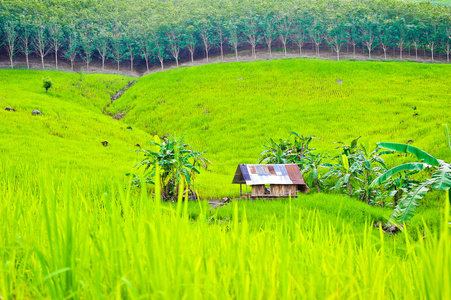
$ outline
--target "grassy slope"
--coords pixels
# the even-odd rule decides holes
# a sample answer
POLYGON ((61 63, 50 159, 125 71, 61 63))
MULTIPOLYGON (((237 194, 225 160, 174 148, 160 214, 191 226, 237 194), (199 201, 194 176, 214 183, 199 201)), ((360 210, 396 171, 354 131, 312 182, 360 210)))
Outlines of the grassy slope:
MULTIPOLYGON (((109 100, 108 96, 131 79, 119 76, 92 75, 80 77, 76 74, 2 70, 0 74, 0 193, 0 236, 0 291, 3 298, 108 298, 202 298, 211 296, 218 299, 325 298, 356 298, 405 299, 432 297, 439 299, 448 297, 447 280, 451 264, 449 257, 449 240, 445 238, 437 245, 434 235, 425 240, 432 245, 412 245, 403 241, 404 236, 386 237, 364 224, 368 220, 381 220, 390 213, 338 195, 311 195, 292 200, 241 202, 237 210, 230 205, 203 215, 200 211, 204 204, 190 203, 189 211, 199 222, 179 217, 175 212, 150 204, 146 194, 136 197, 125 193, 121 185, 115 184, 136 160, 133 144, 144 141, 149 137, 139 129, 127 130, 126 120, 118 122, 100 113, 109 100), (54 90, 46 95, 41 89, 41 76, 50 75, 56 83, 54 90), (40 109, 45 116, 31 116, 32 109, 40 109), (3 106, 13 106, 18 112, 5 112, 3 106), (107 139, 111 145, 105 148, 99 143, 107 139), (105 176, 114 177, 115 181, 106 181, 105 176), (211 214, 217 214, 217 221, 210 219, 211 214)), ((221 98, 202 93, 208 88, 204 71, 220 70, 225 87, 233 86, 238 75, 243 78, 238 84, 246 82, 246 75, 257 74, 260 79, 268 63, 258 65, 254 63, 179 70, 144 78, 144 83, 131 91, 124 103, 133 104, 133 94, 146 93, 150 82, 164 86, 169 96, 172 82, 165 85, 161 78, 171 81, 187 73, 200 71, 195 80, 202 80, 203 88, 196 94, 208 104, 211 114, 197 114, 217 127, 214 117, 221 116, 214 100, 221 104, 221 98), (240 67, 239 75, 223 69, 240 67)), ((216 136, 218 143, 241 151, 231 156, 236 160, 249 150, 248 160, 253 161, 260 150, 261 136, 269 134, 286 134, 289 122, 277 132, 277 117, 264 124, 262 135, 254 138, 250 132, 247 139, 232 140, 236 126, 227 122, 241 118, 242 126, 254 120, 252 110, 258 100, 249 97, 242 102, 230 96, 235 105, 247 105, 242 118, 224 104, 225 113, 231 113, 222 129, 224 137, 216 136), (255 148, 246 141, 253 141, 255 148)), ((278 84, 281 93, 290 95, 290 89, 283 87, 292 81, 291 73, 300 68, 299 62, 292 62, 294 70, 289 70, 287 62, 273 62, 268 65, 277 75, 277 65, 282 76, 271 80, 284 80, 278 84)), ((181 122, 175 129, 187 132, 195 144, 209 149, 208 142, 215 138, 211 129, 198 132, 211 134, 204 142, 195 137, 196 128, 191 129, 181 122)), ((222 179, 216 162, 214 173, 207 173, 200 185, 222 179)), ((218 150, 210 152, 213 160, 226 156, 225 147, 211 143, 218 150)), ((168 114, 177 114, 176 102, 167 96, 168 114)), ((146 113, 143 105, 140 116, 163 118, 161 111, 146 113)), ((251 92, 263 98, 267 84, 251 92)), ((188 100, 186 122, 194 122, 188 100)), ((149 130, 162 130, 154 123, 149 123, 149 130)), ((224 171, 223 178, 229 183, 231 175, 224 171)), ((234 161, 222 165, 234 169, 234 161)), ((310 103, 324 99, 311 96, 310 103)), ((188 89, 187 100, 196 93, 188 89)), ((280 105, 281 113, 288 114, 287 109, 280 105)), ((268 110, 278 103, 268 102, 268 110)), ((314 134, 327 131, 318 127, 314 134)), ((434 129, 439 143, 439 128, 434 129)), ((219 189, 223 183, 219 181, 214 187, 219 189)), ((277 89, 272 89, 273 96, 277 98, 277 89)), ((133 122, 133 111, 129 116, 129 122, 133 122)), ((337 125, 332 123, 328 126, 337 129, 337 125)))
MULTIPOLYGON (((199 176, 198 188, 204 195, 213 196, 237 193, 238 187, 230 184, 238 163, 255 163, 263 148, 264 138, 287 138, 290 130, 305 135, 315 135, 323 140, 313 144, 320 150, 335 154, 334 141, 349 141, 356 136, 363 135, 362 141, 373 147, 376 142, 387 141, 404 143, 412 139, 414 145, 444 159, 451 159, 445 144, 442 123, 451 123, 449 111, 451 100, 451 70, 448 65, 442 65, 390 62, 357 62, 343 61, 339 62, 316 60, 297 59, 242 63, 218 64, 173 70, 144 77, 109 109, 113 112, 126 109, 130 112, 123 120, 151 133, 165 134, 169 133, 184 134, 195 149, 208 151, 207 156, 215 165, 210 172, 204 172, 199 176), (416 106, 418 115, 414 118, 412 106, 416 106), (343 80, 343 84, 336 83, 337 79, 343 80)), ((394 158, 387 158, 390 164, 394 158)))
POLYGON ((144 142, 148 139, 143 131, 135 130, 128 130, 126 125, 102 114, 103 107, 110 103, 110 95, 126 85, 131 78, 114 75, 81 75, 73 73, 29 71, 21 70, 0 70, 0 156, 2 164, 25 164, 29 170, 36 170, 48 167, 63 170, 67 168, 89 173, 120 178, 129 170, 136 160, 134 144, 144 142), (41 78, 45 76, 50 76, 54 82, 54 86, 46 95, 41 78), (31 114, 34 109, 40 110, 44 115, 38 117, 31 114), (16 108, 16 112, 4 111, 5 106, 16 108), (103 147, 101 141, 108 141, 110 146, 103 147))

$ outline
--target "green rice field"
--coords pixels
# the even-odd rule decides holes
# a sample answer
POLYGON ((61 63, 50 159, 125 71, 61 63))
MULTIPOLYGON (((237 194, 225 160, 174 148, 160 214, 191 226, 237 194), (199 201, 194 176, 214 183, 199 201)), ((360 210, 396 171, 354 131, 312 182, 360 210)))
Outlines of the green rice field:
MULTIPOLYGON (((434 192, 427 195, 411 222, 397 235, 389 235, 373 224, 388 221, 392 207, 370 206, 356 199, 333 193, 312 193, 291 198, 268 201, 237 200, 213 210, 206 201, 189 202, 180 198, 171 204, 153 197, 152 187, 133 188, 126 174, 143 172, 133 167, 143 158, 136 149, 149 147, 154 135, 182 135, 195 149, 208 151, 204 154, 214 165, 201 172, 195 181, 195 188, 204 199, 238 196, 239 187, 231 184, 238 163, 255 163, 263 150, 264 138, 288 138, 290 131, 318 136, 311 146, 332 155, 339 154, 335 141, 350 141, 357 136, 372 149, 376 142, 407 142, 449 162, 451 157, 445 138, 443 124, 451 124, 451 71, 447 65, 404 62, 385 62, 327 61, 311 59, 286 59, 245 63, 215 64, 170 70, 136 78, 115 75, 67 73, 51 71, 0 70, 0 283, 0 299, 447 299, 451 298, 451 246, 449 222, 449 206, 444 193, 434 192), (134 80, 135 84, 113 103, 109 97, 134 80), (44 76, 52 77, 54 85, 47 94, 41 85, 44 76), (110 117, 120 111, 127 113, 120 121, 110 117), (36 108, 42 115, 31 115, 36 108), (17 111, 5 111, 6 106, 17 111)), ((385 158, 389 167, 410 158, 392 156, 385 158)))

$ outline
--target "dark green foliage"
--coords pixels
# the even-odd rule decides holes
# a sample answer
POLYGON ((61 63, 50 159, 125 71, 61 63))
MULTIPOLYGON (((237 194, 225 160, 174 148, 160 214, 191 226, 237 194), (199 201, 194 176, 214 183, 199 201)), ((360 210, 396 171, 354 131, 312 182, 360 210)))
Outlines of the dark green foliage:
MULTIPOLYGON (((393 143, 377 143, 378 147, 370 153, 362 144, 358 144, 360 136, 352 140, 350 145, 343 142, 336 142, 341 145, 335 148, 342 149, 342 153, 331 159, 323 153, 315 154, 307 147, 312 137, 304 138, 295 133, 291 133, 300 141, 307 142, 300 144, 300 151, 289 141, 280 140, 279 144, 270 139, 270 146, 264 145, 269 149, 262 153, 259 162, 281 164, 296 162, 304 174, 308 176, 306 181, 309 186, 315 186, 318 193, 329 184, 333 185, 330 190, 356 197, 368 204, 375 204, 380 201, 383 206, 384 199, 388 196, 393 197, 393 204, 394 210, 389 222, 396 223, 408 222, 414 215, 419 202, 426 194, 431 189, 449 192, 451 185, 451 165, 435 158, 418 148, 408 145, 393 143), (423 162, 405 163, 388 170, 381 155, 391 154, 395 152, 400 152, 413 154, 423 162), (422 171, 431 169, 434 171, 430 179, 420 182, 411 179, 410 176, 422 171), (318 168, 325 168, 329 171, 321 177, 318 168), (295 153, 303 153, 304 145, 308 155, 299 156, 295 153), (336 161, 331 164, 322 162, 326 158, 336 161), (386 148, 390 151, 381 151, 386 148)), ((449 134, 447 130, 447 138, 449 143, 449 134)))
POLYGON ((356 47, 368 52, 369 60, 375 50, 383 51, 385 59, 389 48, 393 48, 402 60, 403 50, 415 48, 415 60, 418 60, 418 50, 428 51, 432 61, 439 54, 449 62, 451 22, 451 7, 426 3, 409 3, 393 0, 360 1, 329 0, 309 1, 296 0, 290 1, 279 0, 267 2, 239 0, 235 1, 223 0, 177 1, 123 0, 61 1, 3 1, 0 10, 0 20, 4 33, 0 38, 0 43, 9 57, 11 67, 15 67, 13 58, 20 53, 25 54, 29 68, 28 56, 33 49, 41 60, 41 66, 45 69, 45 58, 51 51, 56 59, 54 67, 58 68, 58 53, 70 61, 73 69, 75 57, 79 57, 85 61, 87 70, 92 59, 97 57, 102 60, 102 69, 107 58, 117 63, 117 68, 124 59, 130 60, 131 72, 136 58, 144 58, 148 71, 151 57, 164 68, 164 60, 172 59, 178 67, 183 52, 192 59, 196 49, 202 49, 207 61, 212 50, 216 48, 224 58, 224 45, 229 44, 237 57, 239 46, 247 45, 251 48, 252 56, 256 60, 256 47, 266 45, 270 55, 273 43, 282 48, 285 55, 297 47, 299 55, 303 56, 303 47, 308 45, 316 49, 316 56, 320 56, 319 50, 330 47, 336 54, 338 61, 344 48, 351 45, 355 57, 356 47))
POLYGON ((43 85, 42 87, 46 90, 46 94, 47 93, 49 89, 53 86, 53 82, 51 78, 47 76, 42 79, 43 81, 43 85))

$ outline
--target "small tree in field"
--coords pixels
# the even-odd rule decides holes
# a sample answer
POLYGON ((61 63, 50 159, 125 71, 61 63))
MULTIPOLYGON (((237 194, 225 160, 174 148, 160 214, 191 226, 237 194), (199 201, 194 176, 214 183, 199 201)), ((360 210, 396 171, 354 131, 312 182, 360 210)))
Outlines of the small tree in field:
POLYGON ((43 85, 42 87, 46 89, 46 93, 47 93, 49 89, 53 86, 53 82, 51 78, 47 76, 42 79, 43 81, 43 85))
MULTIPOLYGON (((193 150, 190 145, 184 142, 184 136, 177 138, 170 136, 162 140, 157 136, 155 136, 155 141, 150 143, 155 148, 151 150, 143 149, 137 151, 144 153, 144 159, 135 166, 145 166, 145 183, 155 184, 155 177, 160 176, 162 188, 162 196, 164 200, 168 201, 173 199, 177 199, 179 192, 182 193, 186 191, 179 191, 180 188, 186 187, 187 191, 197 197, 191 189, 194 183, 194 179, 195 175, 200 173, 197 167, 202 167, 206 169, 208 165, 212 163, 202 155, 206 152, 198 152, 193 150), (156 174, 158 164, 158 169, 160 174, 156 174)), ((140 180, 133 180, 133 184, 139 185, 140 180)), ((135 179, 139 178, 135 175, 132 175, 135 179)))

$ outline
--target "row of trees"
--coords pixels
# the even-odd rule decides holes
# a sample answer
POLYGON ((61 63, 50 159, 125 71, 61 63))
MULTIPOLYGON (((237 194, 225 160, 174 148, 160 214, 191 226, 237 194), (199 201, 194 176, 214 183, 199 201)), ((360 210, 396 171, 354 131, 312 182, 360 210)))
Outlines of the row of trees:
MULTIPOLYGON (((337 142, 340 154, 332 157, 325 153, 319 153, 309 146, 315 136, 303 136, 291 131, 292 138, 287 140, 267 140, 264 151, 260 155, 258 163, 281 164, 294 163, 298 165, 308 185, 318 192, 332 191, 356 197, 369 204, 377 204, 392 203, 394 210, 390 220, 391 223, 400 223, 407 222, 413 217, 416 208, 427 192, 431 190, 445 191, 449 202, 451 191, 451 164, 442 160, 438 159, 419 149, 410 145, 391 143, 378 143, 376 149, 371 151, 358 142, 360 136, 347 144, 343 142, 337 142), (419 162, 407 162, 388 169, 382 156, 395 153, 411 154, 417 158, 419 162), (427 176, 425 180, 417 180, 423 178, 427 176)), ((446 125, 447 138, 446 142, 451 152, 451 145, 449 131, 446 125)))
POLYGON ((114 61, 119 69, 121 61, 130 60, 132 72, 137 58, 145 62, 148 70, 154 60, 164 69, 164 60, 172 59, 178 67, 181 53, 188 55, 193 63, 195 55, 202 51, 208 61, 211 50, 215 50, 224 58, 225 51, 232 51, 237 58, 239 48, 246 45, 252 50, 252 56, 256 59, 256 47, 266 47, 270 56, 275 44, 279 45, 286 55, 288 49, 296 49, 301 56, 306 47, 312 47, 320 57, 320 47, 335 51, 338 60, 345 46, 355 57, 356 49, 364 49, 370 57, 377 48, 387 57, 388 48, 398 51, 400 60, 406 50, 418 57, 418 51, 429 52, 433 61, 438 53, 445 55, 449 63, 451 27, 451 8, 446 6, 390 0, 276 0, 270 1, 230 0, 169 0, 165 1, 149 0, 83 0, 79 1, 61 0, 6 0, 0 2, 0 43, 9 58, 11 67, 14 67, 14 58, 19 54, 23 54, 29 67, 29 55, 33 53, 39 57, 44 69, 46 56, 52 53, 55 59, 55 68, 58 68, 58 59, 62 58, 71 62, 72 69, 77 58, 85 60, 87 71, 93 58, 100 58, 104 69, 106 59, 114 61))

